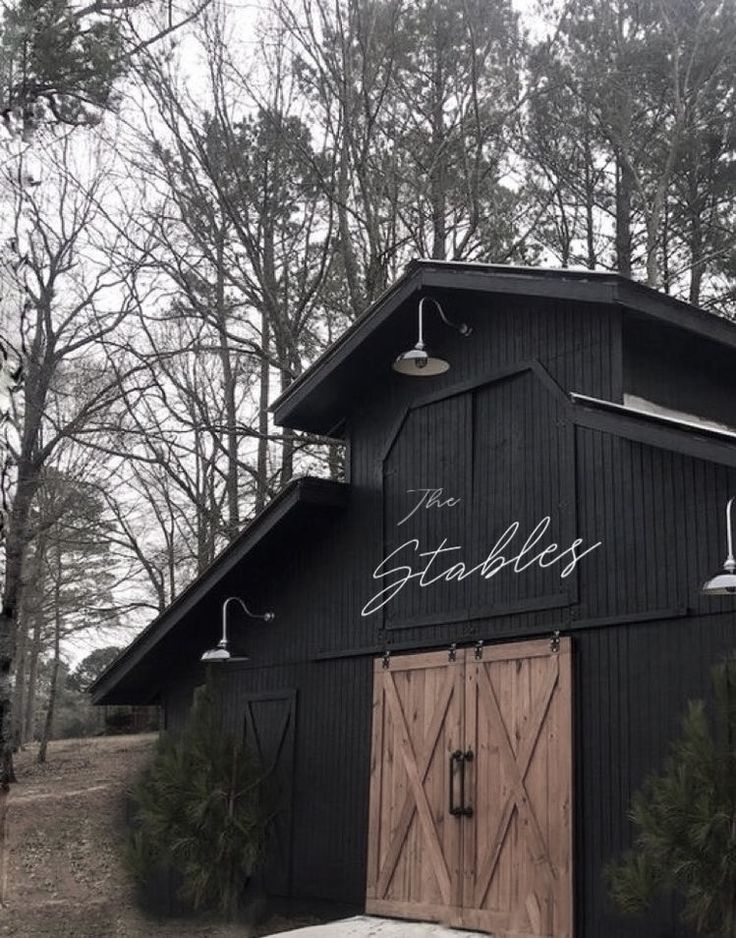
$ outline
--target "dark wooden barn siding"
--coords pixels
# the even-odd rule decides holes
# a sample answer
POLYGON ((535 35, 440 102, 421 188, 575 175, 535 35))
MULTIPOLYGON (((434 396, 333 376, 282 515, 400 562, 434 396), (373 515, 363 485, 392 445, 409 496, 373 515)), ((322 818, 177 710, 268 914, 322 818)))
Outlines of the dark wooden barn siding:
POLYGON ((578 514, 580 535, 603 540, 603 546, 580 567, 581 601, 575 617, 585 620, 669 611, 685 615, 689 610, 706 615, 730 608, 729 601, 705 597, 699 591, 704 580, 719 568, 725 557, 725 503, 736 490, 736 470, 591 430, 577 429, 578 514))
MULTIPOLYGON (((430 346, 441 353, 447 348, 452 367, 448 373, 432 382, 436 389, 463 380, 479 379, 521 361, 538 359, 564 389, 615 401, 620 400, 623 382, 621 333, 622 312, 614 307, 539 298, 465 294, 460 303, 449 297, 446 304, 457 319, 467 319, 474 331, 469 339, 456 337, 437 321, 428 319, 426 329, 430 346)), ((406 392, 408 382, 398 379, 396 386, 406 392)))
MULTIPOLYGON (((292 749, 282 750, 278 758, 288 760, 293 776, 291 790, 285 793, 292 803, 283 805, 290 815, 288 827, 282 826, 279 836, 290 835, 291 855, 289 869, 272 867, 268 886, 276 893, 362 904, 365 876, 365 833, 368 810, 368 770, 365 740, 370 738, 372 662, 367 658, 354 658, 328 663, 298 663, 276 667, 234 666, 215 673, 221 675, 226 723, 231 732, 247 738, 246 725, 252 725, 252 702, 293 698, 294 737, 292 749)), ((260 724, 261 745, 274 754, 284 730, 284 709, 260 724)))
POLYGON ((623 337, 624 391, 676 410, 704 417, 730 425, 734 424, 733 403, 736 394, 736 376, 733 365, 733 351, 710 340, 679 330, 629 316, 624 321, 623 337))
POLYGON ((264 874, 272 895, 289 896, 292 891, 292 874, 294 755, 298 695, 295 689, 282 689, 247 695, 245 699, 241 695, 238 700, 245 705, 244 718, 239 720, 238 732, 243 734, 248 750, 256 760, 263 777, 263 790, 267 800, 267 808, 271 814, 268 849, 264 867, 264 874))
MULTIPOLYGON (((562 389, 617 402, 622 401, 623 385, 621 330, 622 314, 615 308, 595 305, 510 297, 463 295, 461 302, 450 297, 445 304, 456 319, 466 319, 473 329, 472 335, 464 340, 439 322, 428 318, 426 326, 427 340, 431 348, 451 361, 452 367, 448 372, 429 381, 398 376, 389 370, 392 357, 405 348, 401 345, 387 351, 384 372, 375 375, 369 392, 354 402, 348 430, 351 457, 350 478, 353 483, 371 485, 375 480, 376 460, 381 458, 396 431, 395 422, 410 404, 430 391, 440 392, 461 383, 480 382, 521 363, 538 360, 562 389)), ((405 344, 414 342, 415 313, 408 308, 404 314, 407 326, 405 344)))

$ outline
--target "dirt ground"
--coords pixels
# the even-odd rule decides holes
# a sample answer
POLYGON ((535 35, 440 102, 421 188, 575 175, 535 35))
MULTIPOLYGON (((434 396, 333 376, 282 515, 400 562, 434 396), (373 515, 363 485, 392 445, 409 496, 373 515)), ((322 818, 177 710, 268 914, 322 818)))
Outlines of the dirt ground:
POLYGON ((120 859, 120 845, 124 832, 124 792, 154 748, 155 735, 135 735, 51 742, 46 765, 37 765, 35 745, 17 756, 16 763, 17 782, 9 794, 5 840, 0 855, 0 936, 19 938, 228 938, 253 938, 316 922, 314 918, 297 920, 274 916, 256 928, 186 920, 160 922, 146 918, 135 908, 133 887, 120 859))

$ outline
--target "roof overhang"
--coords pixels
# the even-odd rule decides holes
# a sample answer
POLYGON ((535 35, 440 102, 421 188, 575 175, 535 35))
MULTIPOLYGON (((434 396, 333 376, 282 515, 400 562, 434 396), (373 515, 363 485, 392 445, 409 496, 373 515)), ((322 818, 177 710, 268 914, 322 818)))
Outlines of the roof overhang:
POLYGON ((386 345, 391 329, 399 330, 396 313, 403 307, 412 314, 402 319, 404 332, 410 336, 415 326, 416 301, 423 292, 438 291, 535 297, 617 306, 695 333, 736 349, 736 326, 730 321, 632 281, 618 274, 595 271, 522 267, 427 260, 415 260, 409 264, 404 274, 307 370, 274 402, 272 408, 276 424, 334 437, 342 437, 344 422, 351 408, 351 400, 380 375, 388 372, 386 345))
POLYGON ((649 412, 636 408, 573 393, 570 397, 574 406, 573 415, 576 426, 608 433, 636 442, 699 459, 736 468, 736 432, 661 414, 649 412))
MULTIPOLYGON (((349 485, 322 479, 307 477, 292 481, 198 577, 147 627, 131 643, 89 688, 94 704, 139 704, 155 702, 159 687, 182 643, 178 634, 187 623, 197 625, 194 621, 206 607, 210 619, 212 600, 236 572, 239 580, 255 563, 263 563, 271 555, 284 552, 286 543, 291 548, 305 529, 311 536, 315 525, 347 504, 349 485)), ((188 644, 202 652, 212 640, 209 635, 200 629, 200 635, 188 636, 188 644)), ((190 657, 194 666, 199 659, 193 650, 190 657)), ((220 616, 214 615, 215 627, 220 616)))

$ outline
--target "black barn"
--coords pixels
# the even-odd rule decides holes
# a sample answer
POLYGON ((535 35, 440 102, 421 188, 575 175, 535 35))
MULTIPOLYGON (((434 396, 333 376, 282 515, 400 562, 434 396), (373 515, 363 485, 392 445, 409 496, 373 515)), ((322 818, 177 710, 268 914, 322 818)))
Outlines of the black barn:
POLYGON ((268 886, 275 895, 331 900, 385 914, 442 920, 500 935, 673 938, 683 933, 672 907, 624 924, 607 897, 603 866, 630 843, 629 799, 647 773, 659 767, 678 731, 687 700, 708 695, 710 667, 736 645, 733 601, 702 595, 701 586, 724 563, 726 502, 736 491, 736 327, 729 322, 613 274, 417 261, 273 406, 277 424, 346 441, 346 482, 304 478, 291 483, 178 599, 132 643, 92 689, 98 704, 162 704, 169 731, 181 725, 205 669, 199 656, 219 640, 221 605, 228 596, 241 596, 252 610, 274 610, 274 622, 248 620, 233 605, 228 619, 233 651, 250 659, 217 665, 228 727, 248 739, 278 778, 283 800, 268 886), (417 341, 417 305, 423 296, 427 344, 452 366, 445 373, 410 376, 394 372, 391 363, 417 341), (450 321, 467 323, 473 332, 466 336, 442 322, 436 302, 450 321))

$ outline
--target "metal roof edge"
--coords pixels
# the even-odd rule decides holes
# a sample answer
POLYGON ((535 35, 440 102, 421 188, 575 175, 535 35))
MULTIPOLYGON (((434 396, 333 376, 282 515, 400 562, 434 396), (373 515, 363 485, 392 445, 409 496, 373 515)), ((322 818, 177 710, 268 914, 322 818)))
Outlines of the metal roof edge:
POLYGON ((574 421, 577 426, 615 434, 634 441, 728 466, 736 467, 736 434, 714 427, 703 426, 693 422, 575 393, 570 393, 570 398, 575 406, 574 421))

